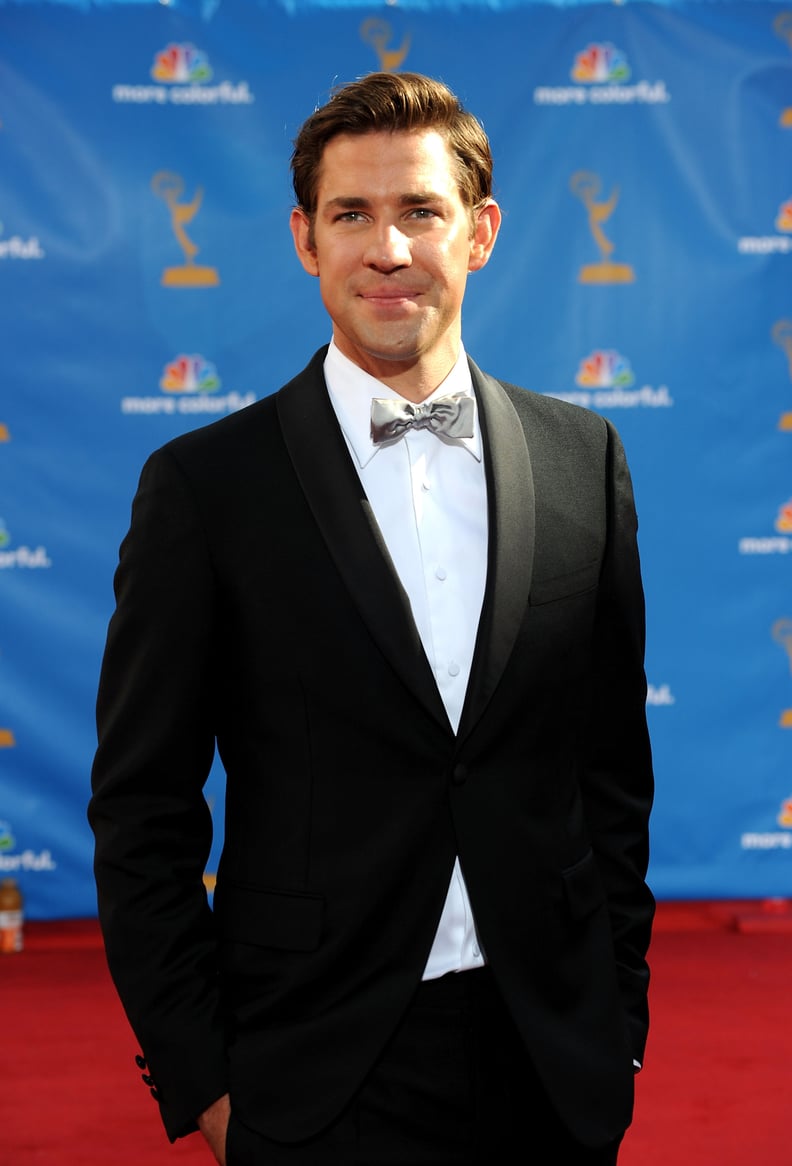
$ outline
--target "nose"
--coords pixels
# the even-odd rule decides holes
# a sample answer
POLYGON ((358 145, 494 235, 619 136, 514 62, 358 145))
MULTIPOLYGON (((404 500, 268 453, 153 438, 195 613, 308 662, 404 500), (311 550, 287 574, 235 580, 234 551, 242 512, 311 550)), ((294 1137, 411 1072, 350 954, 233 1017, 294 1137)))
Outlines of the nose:
POLYGON ((365 260, 367 265, 383 272, 393 271, 411 264, 411 254, 409 238, 395 223, 378 225, 372 232, 366 251, 365 260))

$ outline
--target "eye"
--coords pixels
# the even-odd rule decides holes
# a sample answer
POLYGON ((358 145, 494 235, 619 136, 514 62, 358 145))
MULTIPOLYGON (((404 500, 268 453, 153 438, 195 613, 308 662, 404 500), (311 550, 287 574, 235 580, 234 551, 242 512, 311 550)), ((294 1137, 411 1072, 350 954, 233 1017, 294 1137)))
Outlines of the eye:
POLYGON ((410 213, 411 217, 419 219, 430 219, 436 217, 437 213, 436 211, 429 207, 422 206, 414 208, 410 213))
POLYGON ((358 210, 349 210, 351 211, 342 212, 337 215, 334 220, 336 222, 348 222, 352 223, 365 221, 365 216, 363 212, 358 210))

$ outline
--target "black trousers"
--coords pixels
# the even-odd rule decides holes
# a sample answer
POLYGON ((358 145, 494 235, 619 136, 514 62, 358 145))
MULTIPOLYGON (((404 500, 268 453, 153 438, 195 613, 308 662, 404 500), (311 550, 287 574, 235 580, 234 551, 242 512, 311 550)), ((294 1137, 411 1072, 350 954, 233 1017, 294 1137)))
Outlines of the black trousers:
POLYGON ((552 1109, 487 968, 422 983, 402 1023, 351 1104, 329 1128, 305 1142, 287 1145, 271 1141, 246 1127, 232 1115, 227 1144, 227 1166, 614 1166, 620 1141, 594 1151, 573 1140, 552 1109))

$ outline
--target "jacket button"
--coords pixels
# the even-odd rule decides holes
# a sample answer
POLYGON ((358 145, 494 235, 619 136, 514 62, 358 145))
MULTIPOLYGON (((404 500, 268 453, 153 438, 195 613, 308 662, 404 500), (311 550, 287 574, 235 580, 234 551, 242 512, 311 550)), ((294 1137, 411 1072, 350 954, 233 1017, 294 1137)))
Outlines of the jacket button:
POLYGON ((147 1063, 144 1057, 139 1054, 135 1056, 135 1063, 139 1069, 144 1070, 147 1068, 147 1063))
POLYGON ((456 764, 452 772, 451 779, 453 784, 459 786, 465 783, 468 777, 468 771, 466 766, 462 764, 456 764))

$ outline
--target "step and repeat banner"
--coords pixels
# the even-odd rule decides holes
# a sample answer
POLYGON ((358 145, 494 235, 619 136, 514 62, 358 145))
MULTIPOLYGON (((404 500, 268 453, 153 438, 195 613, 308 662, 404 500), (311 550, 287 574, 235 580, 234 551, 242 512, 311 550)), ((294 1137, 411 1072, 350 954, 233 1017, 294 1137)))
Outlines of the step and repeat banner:
MULTIPOLYGON (((421 71, 443 78, 482 120, 492 140, 504 226, 492 263, 470 280, 464 319, 466 348, 488 372, 607 415, 623 435, 635 480, 648 607, 648 699, 658 783, 650 880, 659 898, 792 896, 792 4, 753 2, 578 4, 311 3, 217 0, 203 4, 0 4, 0 874, 18 878, 32 919, 94 914, 92 846, 85 815, 95 738, 93 707, 116 561, 140 467, 150 451, 177 434, 247 406, 288 380, 330 335, 316 285, 298 265, 288 231, 290 146, 300 123, 335 85, 375 69, 421 71)), ((222 830, 223 775, 216 767, 206 788, 219 834, 222 830)))

